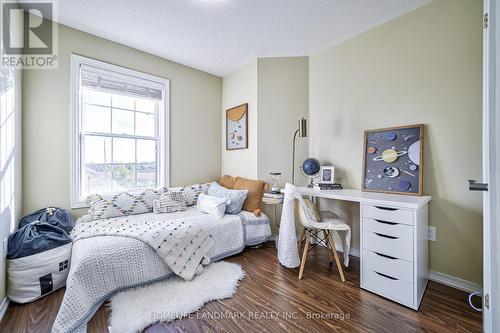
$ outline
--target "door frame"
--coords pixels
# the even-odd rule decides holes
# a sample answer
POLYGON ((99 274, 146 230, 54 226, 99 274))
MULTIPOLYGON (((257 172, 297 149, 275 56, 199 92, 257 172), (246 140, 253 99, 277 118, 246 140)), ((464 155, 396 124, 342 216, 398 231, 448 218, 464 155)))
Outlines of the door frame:
POLYGON ((500 248, 500 226, 498 219, 500 208, 500 178, 496 171, 500 166, 500 83, 500 66, 496 62, 496 56, 500 54, 500 35, 497 19, 500 15, 499 4, 497 0, 484 0, 484 13, 487 17, 487 26, 484 30, 483 39, 483 142, 483 182, 489 184, 488 192, 484 192, 483 197, 483 290, 483 331, 487 333, 500 332, 500 293, 500 266, 497 258, 500 248))

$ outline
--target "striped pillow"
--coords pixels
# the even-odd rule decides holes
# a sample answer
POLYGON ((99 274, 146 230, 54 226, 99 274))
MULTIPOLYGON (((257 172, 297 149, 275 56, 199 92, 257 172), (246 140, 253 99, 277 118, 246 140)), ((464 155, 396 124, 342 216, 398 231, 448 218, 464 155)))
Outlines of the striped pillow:
POLYGON ((179 211, 184 211, 187 209, 186 200, 186 195, 179 191, 171 191, 162 194, 159 199, 153 201, 153 209, 154 213, 158 214, 163 213, 171 213, 179 211))
POLYGON ((231 190, 224 187, 215 182, 213 182, 210 186, 208 190, 208 195, 231 200, 226 207, 226 213, 231 214, 238 214, 241 210, 244 203, 247 197, 248 191, 247 189, 241 190, 231 190))

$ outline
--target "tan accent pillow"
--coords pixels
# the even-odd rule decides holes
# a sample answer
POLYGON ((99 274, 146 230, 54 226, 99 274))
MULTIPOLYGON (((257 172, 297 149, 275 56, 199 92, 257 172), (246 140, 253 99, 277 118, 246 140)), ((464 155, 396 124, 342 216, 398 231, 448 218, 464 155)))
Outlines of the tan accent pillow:
POLYGON ((220 180, 219 184, 224 187, 228 189, 234 189, 235 181, 236 183, 236 178, 233 177, 229 175, 224 175, 220 180))
POLYGON ((305 206, 306 204, 308 211, 309 209, 310 216, 314 217, 315 221, 317 222, 321 222, 322 220, 321 213, 318 208, 310 199, 304 198, 305 206))
POLYGON ((247 197, 243 205, 242 209, 253 213, 257 216, 260 216, 260 208, 264 191, 266 187, 267 183, 263 181, 257 180, 252 180, 239 177, 236 177, 236 181, 233 189, 238 190, 247 189, 248 191, 247 197))

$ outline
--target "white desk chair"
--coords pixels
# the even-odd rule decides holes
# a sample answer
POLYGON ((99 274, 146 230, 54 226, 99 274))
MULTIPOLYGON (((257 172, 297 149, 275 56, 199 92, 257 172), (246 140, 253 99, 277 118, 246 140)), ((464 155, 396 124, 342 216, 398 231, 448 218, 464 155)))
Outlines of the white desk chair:
POLYGON ((299 239, 299 250, 302 243, 305 242, 299 273, 299 279, 302 278, 308 253, 313 247, 323 242, 328 250, 330 261, 331 264, 333 261, 332 252, 343 283, 345 280, 344 274, 335 245, 335 243, 331 231, 341 231, 350 230, 350 228, 345 222, 332 212, 321 212, 322 222, 316 222, 303 199, 301 198, 296 200, 296 206, 299 214, 297 214, 304 229, 299 239), (320 240, 317 244, 313 244, 311 248, 311 240, 313 237, 320 240), (323 234, 323 238, 320 238, 320 234, 323 234))

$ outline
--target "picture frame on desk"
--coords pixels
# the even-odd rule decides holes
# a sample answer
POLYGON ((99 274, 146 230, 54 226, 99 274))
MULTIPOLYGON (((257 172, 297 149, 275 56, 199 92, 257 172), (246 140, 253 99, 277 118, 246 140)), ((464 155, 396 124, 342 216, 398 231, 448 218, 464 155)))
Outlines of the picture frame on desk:
POLYGON ((324 184, 334 184, 335 182, 335 167, 333 166, 321 166, 319 183, 324 184))

